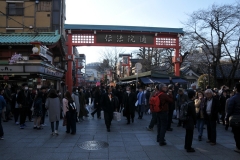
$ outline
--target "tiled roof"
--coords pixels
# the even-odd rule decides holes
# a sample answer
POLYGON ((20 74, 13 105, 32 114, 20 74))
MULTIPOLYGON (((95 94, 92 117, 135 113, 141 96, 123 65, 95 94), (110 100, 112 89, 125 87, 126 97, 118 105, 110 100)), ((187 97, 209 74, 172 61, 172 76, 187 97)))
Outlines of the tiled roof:
POLYGON ((64 27, 65 29, 78 30, 94 30, 99 31, 97 30, 112 31, 128 31, 145 32, 162 33, 175 33, 184 34, 183 29, 181 28, 168 28, 156 27, 152 27, 134 26, 124 26, 106 25, 95 25, 77 24, 65 24, 64 27))
MULTIPOLYGON (((227 77, 228 77, 232 69, 232 64, 224 64, 223 66, 222 64, 223 74, 227 77)), ((219 68, 218 66, 216 69, 216 74, 218 79, 222 79, 223 77, 219 68)), ((239 66, 237 70, 236 70, 234 78, 236 79, 240 79, 240 69, 239 66)))
POLYGON ((45 32, 33 33, 29 33, 23 32, 25 33, 0 33, 0 45, 29 45, 30 43, 31 42, 38 41, 42 43, 43 44, 47 45, 55 43, 61 38, 61 35, 56 32, 45 32))

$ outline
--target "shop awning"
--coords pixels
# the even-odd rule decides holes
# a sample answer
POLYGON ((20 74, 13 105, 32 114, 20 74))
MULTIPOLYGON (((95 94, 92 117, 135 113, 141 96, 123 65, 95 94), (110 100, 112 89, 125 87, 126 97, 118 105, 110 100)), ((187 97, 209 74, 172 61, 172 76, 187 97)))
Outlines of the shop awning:
MULTIPOLYGON (((166 83, 166 84, 170 83, 169 79, 163 78, 148 77, 141 77, 140 79, 144 84, 148 84, 161 83, 166 83)), ((173 79, 171 80, 175 83, 186 83, 188 82, 180 78, 175 78, 177 79, 173 79)))
POLYGON ((0 45, 31 45, 30 42, 32 42, 36 41, 40 42, 45 45, 50 45, 55 43, 59 41, 61 37, 61 35, 56 32, 39 32, 37 33, 0 33, 0 45))

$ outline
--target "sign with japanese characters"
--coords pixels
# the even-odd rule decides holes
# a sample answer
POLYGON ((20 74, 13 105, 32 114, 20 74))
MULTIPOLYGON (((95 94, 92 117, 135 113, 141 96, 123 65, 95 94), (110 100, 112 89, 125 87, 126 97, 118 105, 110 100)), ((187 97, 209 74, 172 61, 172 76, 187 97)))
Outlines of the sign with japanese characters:
POLYGON ((108 34, 99 33, 101 34, 97 34, 96 39, 97 43, 111 43, 128 44, 154 44, 154 36, 152 35, 133 34, 115 34, 117 33, 112 34, 106 33, 108 34))
POLYGON ((23 66, 13 66, 7 65, 9 66, 0 66, 0 73, 3 72, 23 72, 23 66))

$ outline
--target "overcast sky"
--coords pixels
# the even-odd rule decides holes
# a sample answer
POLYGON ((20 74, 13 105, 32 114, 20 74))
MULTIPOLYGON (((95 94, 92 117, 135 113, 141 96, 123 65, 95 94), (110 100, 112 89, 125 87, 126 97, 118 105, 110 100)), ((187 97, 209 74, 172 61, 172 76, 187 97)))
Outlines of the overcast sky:
MULTIPOLYGON (((240 0, 66 0, 66 24, 85 24, 108 25, 115 25, 138 26, 163 27, 176 28, 181 28, 183 27, 182 23, 188 19, 188 14, 190 14, 194 11, 201 9, 206 9, 213 4, 231 4, 235 3, 240 0)), ((99 52, 104 51, 105 47, 78 47, 78 52, 86 54, 87 63, 94 62, 98 62, 100 57, 99 52)), ((131 53, 138 48, 127 48, 127 47, 123 49, 127 52, 125 53, 131 53)))

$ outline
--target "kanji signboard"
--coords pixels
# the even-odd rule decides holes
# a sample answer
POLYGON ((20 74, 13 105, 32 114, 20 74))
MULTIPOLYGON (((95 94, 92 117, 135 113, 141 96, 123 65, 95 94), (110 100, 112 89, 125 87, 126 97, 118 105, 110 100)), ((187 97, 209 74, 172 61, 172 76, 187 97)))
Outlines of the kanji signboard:
POLYGON ((107 34, 99 33, 101 34, 97 34, 96 39, 97 43, 111 43, 128 44, 154 44, 154 37, 153 35, 149 35, 133 34, 107 34))

